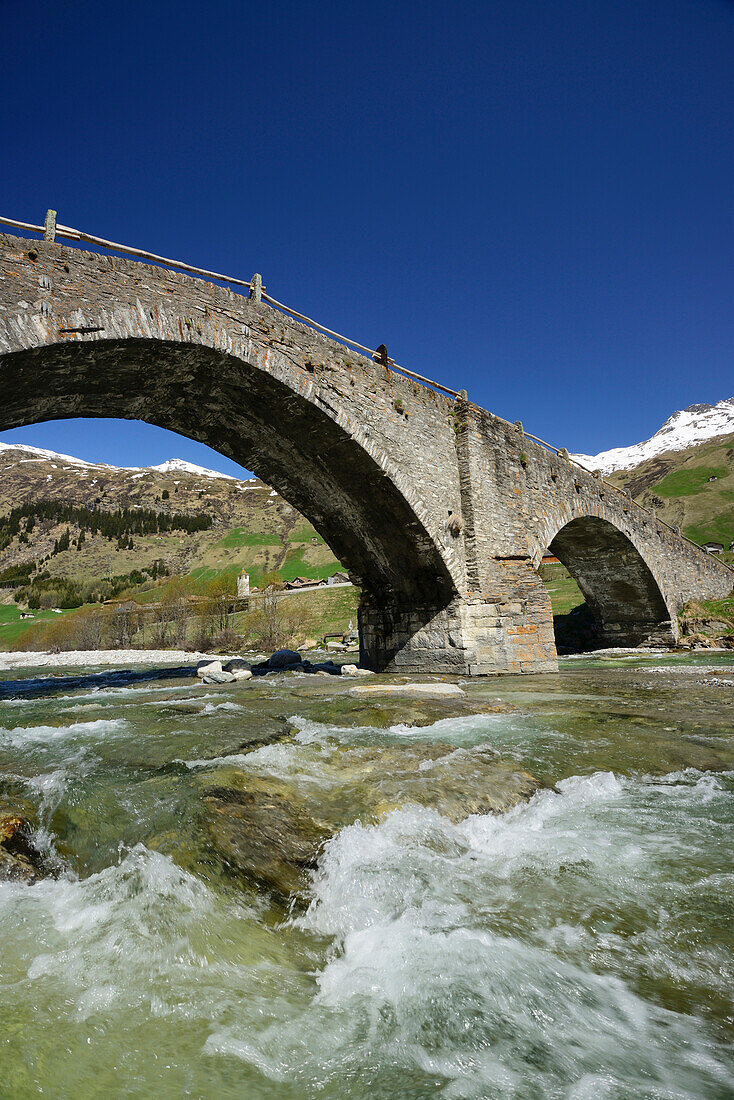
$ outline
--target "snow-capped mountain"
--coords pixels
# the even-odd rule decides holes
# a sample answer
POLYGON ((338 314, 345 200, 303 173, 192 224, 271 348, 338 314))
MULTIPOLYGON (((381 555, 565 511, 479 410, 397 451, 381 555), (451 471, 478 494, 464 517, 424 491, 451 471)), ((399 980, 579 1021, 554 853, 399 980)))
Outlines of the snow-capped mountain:
POLYGON ((165 473, 183 473, 216 478, 223 478, 233 480, 239 480, 231 475, 205 468, 181 459, 174 458, 148 468, 152 469, 165 473))
POLYGON ((51 461, 74 466, 114 470, 119 468, 102 463, 93 463, 53 451, 24 444, 11 444, 0 442, 0 452, 15 451, 21 451, 36 455, 40 459, 47 459, 51 461))
POLYGON ((665 452, 681 451, 715 437, 734 433, 734 397, 719 402, 715 405, 705 404, 695 404, 673 414, 651 438, 646 441, 627 447, 614 448, 595 455, 573 454, 572 458, 590 470, 599 470, 604 474, 632 468, 649 459, 665 452))
MULTIPOLYGON (((0 442, 0 452, 21 451, 37 456, 42 459, 68 466, 72 466, 94 470, 114 471, 137 473, 153 470, 164 473, 180 473, 210 478, 240 480, 231 475, 199 466, 182 459, 173 458, 159 464, 148 467, 118 467, 107 463, 91 462, 49 450, 24 444, 11 444, 0 442)), ((33 461, 33 459, 26 459, 23 461, 33 461)))

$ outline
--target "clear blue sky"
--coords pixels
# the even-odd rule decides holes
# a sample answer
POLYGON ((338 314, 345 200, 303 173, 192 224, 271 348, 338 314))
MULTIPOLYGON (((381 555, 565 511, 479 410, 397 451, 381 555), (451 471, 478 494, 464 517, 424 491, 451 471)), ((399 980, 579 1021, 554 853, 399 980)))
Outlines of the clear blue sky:
MULTIPOLYGON (((198 2, 4 3, 2 13, 0 213, 36 222, 53 206, 64 224, 244 278, 259 270, 275 297, 370 346, 385 342, 397 362, 467 391, 473 400, 561 446, 588 452, 647 438, 674 409, 734 394, 734 3, 718 0, 494 0, 480 2, 198 2)), ((148 426, 77 422, 38 426, 0 436, 106 461, 141 465, 176 455, 231 471, 232 465, 195 445, 148 426)))

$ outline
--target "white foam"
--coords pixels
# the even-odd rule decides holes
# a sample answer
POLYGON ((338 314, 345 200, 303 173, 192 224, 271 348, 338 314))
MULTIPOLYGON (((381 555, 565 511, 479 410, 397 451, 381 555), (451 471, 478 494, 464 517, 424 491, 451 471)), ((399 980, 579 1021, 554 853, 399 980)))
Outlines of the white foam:
POLYGON ((231 701, 226 701, 218 703, 207 703, 199 712, 202 717, 224 712, 231 713, 243 712, 246 708, 231 701))
POLYGON ((69 739, 91 738, 96 741, 110 734, 123 732, 130 727, 125 719, 117 718, 115 719, 102 719, 86 722, 80 722, 59 726, 42 725, 33 727, 16 727, 10 730, 0 728, 0 745, 11 745, 19 747, 41 743, 48 744, 69 739))
POLYGON ((228 765, 243 765, 247 763, 249 754, 239 754, 235 753, 213 758, 203 758, 188 760, 177 760, 176 763, 183 763, 189 770, 194 770, 202 768, 217 767, 228 765))
MULTIPOLYGON (((503 816, 474 816, 455 826, 432 811, 406 806, 375 826, 350 825, 328 843, 313 881, 314 900, 305 914, 294 921, 302 930, 335 937, 332 957, 318 976, 318 1002, 340 1025, 318 1041, 336 1043, 344 1055, 354 1043, 366 1058, 371 1035, 382 1058, 446 1078, 445 1096, 503 1095, 496 1082, 518 1083, 523 1095, 591 1097, 645 1094, 653 1081, 657 1095, 698 1096, 734 1087, 734 1075, 702 1021, 667 1009, 640 994, 624 977, 642 965, 635 936, 617 934, 613 918, 618 909, 646 911, 646 958, 674 975, 680 944, 674 925, 668 933, 660 897, 681 892, 681 882, 670 883, 669 791, 680 791, 677 845, 686 844, 694 861, 700 816, 685 827, 686 814, 708 812, 699 777, 684 774, 688 787, 679 787, 676 775, 625 781, 608 772, 570 778, 503 816)), ((696 956, 689 978, 726 990, 725 955, 712 949, 708 958, 696 956)), ((685 888, 698 891, 695 875, 685 888)))

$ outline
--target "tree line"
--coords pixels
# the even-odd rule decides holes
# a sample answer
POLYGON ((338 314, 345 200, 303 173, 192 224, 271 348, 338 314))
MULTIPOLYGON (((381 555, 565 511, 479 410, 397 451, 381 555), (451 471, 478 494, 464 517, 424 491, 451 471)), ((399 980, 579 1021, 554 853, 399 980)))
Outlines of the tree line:
POLYGON ((124 540, 127 545, 132 535, 160 534, 175 531, 193 533, 210 529, 213 522, 211 515, 203 514, 192 516, 182 513, 167 513, 145 508, 127 508, 108 511, 95 506, 89 507, 67 504, 62 502, 42 500, 17 506, 0 519, 0 550, 5 549, 16 535, 27 543, 27 537, 37 522, 65 523, 79 528, 82 533, 88 532, 90 536, 100 535, 108 539, 124 540))
POLYGON ((18 603, 26 603, 30 610, 55 608, 72 609, 91 603, 100 603, 118 596, 122 593, 171 574, 163 559, 158 559, 151 565, 123 574, 87 580, 56 576, 47 571, 40 571, 31 576, 35 562, 19 568, 28 571, 12 575, 10 570, 5 570, 0 576, 0 584, 4 580, 6 585, 15 587, 14 601, 18 603))

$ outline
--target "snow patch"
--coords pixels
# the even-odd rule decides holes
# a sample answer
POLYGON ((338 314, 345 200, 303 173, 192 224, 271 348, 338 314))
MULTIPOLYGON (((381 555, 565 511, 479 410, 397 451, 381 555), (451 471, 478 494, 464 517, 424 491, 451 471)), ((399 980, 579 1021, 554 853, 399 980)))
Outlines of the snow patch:
POLYGON ((173 458, 159 464, 146 467, 137 467, 115 466, 107 463, 91 462, 49 450, 19 443, 15 444, 0 442, 0 451, 19 451, 37 456, 33 458, 22 458, 17 461, 24 464, 44 460, 53 460, 64 463, 64 471, 73 469, 83 475, 85 470, 106 470, 114 473, 119 472, 131 473, 135 477, 139 477, 150 471, 184 473, 203 477, 241 481, 245 480, 222 472, 209 469, 181 459, 173 458))
POLYGON ((174 472, 179 473, 185 473, 214 478, 221 478, 238 481, 237 478, 231 475, 205 468, 181 459, 173 458, 162 463, 148 468, 161 472, 166 473, 174 472))

